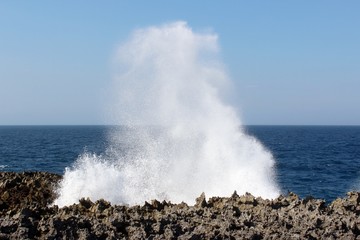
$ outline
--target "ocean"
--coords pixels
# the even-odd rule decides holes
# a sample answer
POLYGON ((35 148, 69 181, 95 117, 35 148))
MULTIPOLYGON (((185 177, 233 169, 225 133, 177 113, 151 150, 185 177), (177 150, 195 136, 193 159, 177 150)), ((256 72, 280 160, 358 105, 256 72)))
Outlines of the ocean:
MULTIPOLYGON (((244 126, 246 133, 257 138, 273 155, 276 163, 275 168, 276 181, 280 187, 282 193, 294 192, 301 197, 311 196, 324 199, 329 202, 338 197, 343 197, 349 190, 359 190, 360 184, 360 126, 244 126)), ((107 148, 110 144, 108 136, 115 128, 111 126, 0 126, 0 171, 45 171, 63 174, 66 167, 70 167, 79 156, 85 152, 101 155, 106 154, 107 148)))

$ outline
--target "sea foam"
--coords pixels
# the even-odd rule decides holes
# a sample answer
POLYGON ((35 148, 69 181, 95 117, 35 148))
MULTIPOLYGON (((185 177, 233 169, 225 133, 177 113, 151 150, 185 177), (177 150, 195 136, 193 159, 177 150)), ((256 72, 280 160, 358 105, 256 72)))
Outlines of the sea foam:
POLYGON ((208 196, 228 196, 236 190, 240 194, 247 192, 267 198, 273 198, 279 196, 279 190, 274 177, 274 160, 270 152, 264 148, 260 142, 253 137, 246 135, 242 128, 242 124, 236 110, 224 102, 220 95, 222 89, 230 81, 218 56, 219 50, 217 35, 210 33, 196 33, 184 22, 175 22, 168 24, 136 30, 127 41, 120 46, 116 54, 117 71, 112 88, 116 94, 111 109, 111 114, 119 126, 109 132, 110 144, 107 153, 102 156, 97 156, 86 153, 79 157, 73 166, 66 169, 58 191, 59 196, 54 203, 60 206, 76 203, 82 197, 88 197, 93 200, 103 198, 115 204, 137 204, 154 199, 176 202, 184 201, 192 205, 195 198, 203 192, 208 196))

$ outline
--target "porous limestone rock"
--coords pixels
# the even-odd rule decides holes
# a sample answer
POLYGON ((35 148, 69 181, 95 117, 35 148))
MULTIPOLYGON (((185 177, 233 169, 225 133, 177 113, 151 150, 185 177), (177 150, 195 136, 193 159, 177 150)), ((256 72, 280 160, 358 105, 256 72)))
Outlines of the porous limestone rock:
POLYGON ((127 206, 113 205, 104 199, 93 201, 88 198, 79 199, 79 203, 61 208, 51 205, 56 196, 54 190, 61 177, 55 174, 40 172, 28 172, 20 173, 0 172, 0 239, 360 239, 360 193, 349 192, 346 198, 338 198, 327 206, 324 200, 311 198, 300 199, 296 194, 292 193, 271 200, 253 196, 249 193, 240 196, 235 192, 229 197, 212 197, 207 201, 203 192, 197 199, 195 206, 190 206, 186 203, 174 204, 164 201, 152 200, 141 206, 127 206))

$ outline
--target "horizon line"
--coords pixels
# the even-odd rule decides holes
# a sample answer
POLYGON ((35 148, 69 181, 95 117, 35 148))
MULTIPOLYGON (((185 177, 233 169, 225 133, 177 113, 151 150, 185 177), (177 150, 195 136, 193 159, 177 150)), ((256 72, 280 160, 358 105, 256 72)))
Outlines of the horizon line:
MULTIPOLYGON (((0 124, 0 127, 16 127, 16 126, 20 127, 43 126, 69 126, 74 126, 72 127, 80 126, 78 127, 85 126, 128 126, 124 124, 0 124)), ((360 124, 244 124, 238 126, 295 126, 310 126, 308 127, 315 126, 360 126, 360 124)), ((149 124, 151 125, 138 125, 141 126, 159 126, 157 125, 153 125, 149 124)))

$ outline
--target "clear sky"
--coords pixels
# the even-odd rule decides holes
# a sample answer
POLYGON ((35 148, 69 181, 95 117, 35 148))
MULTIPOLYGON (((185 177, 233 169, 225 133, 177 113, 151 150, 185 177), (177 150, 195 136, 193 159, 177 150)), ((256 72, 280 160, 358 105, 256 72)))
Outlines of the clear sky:
POLYGON ((231 100, 234 106, 240 111, 244 124, 295 124, 360 125, 360 1, 319 1, 187 1, 67 1, 28 1, 6 0, 0 2, 0 125, 65 124, 107 124, 103 109, 107 101, 107 92, 112 76, 112 60, 116 48, 135 29, 180 20, 186 21, 194 31, 212 31, 218 34, 222 58, 233 81, 235 95, 231 100))

